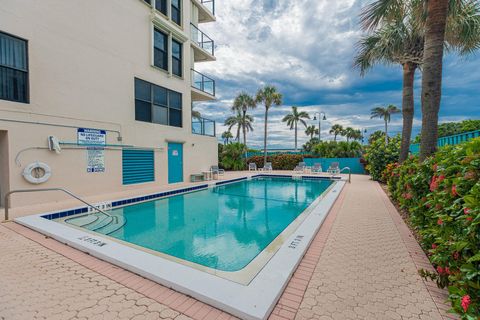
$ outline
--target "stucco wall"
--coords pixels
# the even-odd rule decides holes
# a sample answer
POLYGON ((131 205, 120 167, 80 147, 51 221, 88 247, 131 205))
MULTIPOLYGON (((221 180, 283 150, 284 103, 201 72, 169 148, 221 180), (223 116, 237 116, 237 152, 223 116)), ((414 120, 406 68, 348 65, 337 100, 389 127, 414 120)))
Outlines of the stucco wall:
MULTIPOLYGON (((17 103, 0 100, 0 119, 47 123, 119 131, 124 140, 118 142, 116 132, 107 132, 107 143, 155 148, 155 182, 150 184, 159 186, 167 184, 167 141, 184 142, 184 181, 188 180, 190 174, 202 171, 217 163, 217 138, 191 135, 190 60, 190 41, 184 43, 184 79, 178 78, 152 66, 152 32, 151 9, 140 0, 80 1, 48 0, 3 0, 0 9, 0 30, 28 40, 29 60, 30 104, 17 103), (183 128, 179 128, 135 121, 134 92, 134 77, 183 93, 183 128)), ((35 187, 24 180, 21 173, 26 165, 37 160, 49 164, 52 169, 52 179, 38 187, 66 187, 83 196, 101 193, 108 193, 142 187, 137 185, 122 186, 121 153, 120 148, 105 151, 105 173, 86 173, 86 150, 63 150, 59 155, 46 150, 32 149, 21 152, 24 148, 47 147, 47 136, 53 135, 63 142, 77 142, 77 129, 43 125, 9 122, 0 120, 0 130, 8 131, 10 190, 35 187), (14 162, 18 153, 19 164, 14 162)), ((56 194, 13 196, 12 206, 16 207, 58 200, 63 197, 56 194)), ((189 37, 190 1, 183 0, 185 34, 189 37)))

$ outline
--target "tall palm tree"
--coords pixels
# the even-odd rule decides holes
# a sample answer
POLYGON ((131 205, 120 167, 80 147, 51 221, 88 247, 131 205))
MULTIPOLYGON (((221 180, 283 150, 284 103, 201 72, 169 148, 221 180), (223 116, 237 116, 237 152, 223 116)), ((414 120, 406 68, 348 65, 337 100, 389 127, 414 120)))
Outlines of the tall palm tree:
POLYGON ((266 164, 267 158, 267 138, 268 116, 268 112, 271 107, 275 105, 278 106, 282 104, 282 94, 278 92, 274 86, 268 85, 263 88, 259 89, 254 100, 258 103, 263 103, 265 107, 264 140, 264 165, 266 164))
POLYGON ((318 130, 315 125, 311 125, 307 127, 305 131, 305 134, 311 138, 309 139, 312 139, 314 135, 318 135, 318 130))
POLYGON ((342 135, 344 131, 344 127, 338 124, 334 124, 329 132, 329 133, 334 135, 334 141, 336 141, 338 135, 342 135))
POLYGON ((201 117, 201 113, 199 111, 193 110, 192 110, 191 114, 192 118, 197 119, 199 119, 200 121, 201 117))
POLYGON ((224 141, 224 145, 229 143, 229 140, 233 138, 233 136, 231 132, 230 131, 226 131, 224 132, 223 132, 221 136, 224 141))
POLYGON ((236 139, 238 143, 240 139, 240 132, 242 125, 243 118, 241 114, 239 113, 238 112, 235 116, 231 116, 226 119, 224 125, 228 127, 228 131, 232 131, 230 130, 234 127, 237 127, 235 139, 236 139))
MULTIPOLYGON (((234 100, 232 108, 232 110, 241 113, 242 117, 243 117, 242 126, 241 130, 243 134, 243 142, 245 146, 247 146, 246 133, 247 131, 251 131, 245 126, 250 122, 246 119, 247 117, 247 113, 248 109, 252 109, 256 108, 256 104, 255 100, 251 96, 244 92, 241 92, 234 100)), ((253 130, 253 128, 249 129, 253 130)))
POLYGON ((391 115, 398 113, 402 110, 399 109, 394 105, 390 105, 386 107, 376 107, 372 109, 371 110, 371 119, 376 118, 381 118, 384 120, 385 126, 385 142, 387 145, 388 141, 388 123, 389 123, 391 119, 391 115))
MULTIPOLYGON (((440 5, 435 1, 426 5, 427 0, 405 0, 401 1, 387 0, 377 0, 367 6, 361 15, 362 28, 372 33, 359 41, 359 53, 354 64, 361 69, 362 74, 376 63, 399 64, 403 67, 403 90, 402 109, 403 115, 402 144, 399 161, 405 160, 408 155, 414 113, 413 84, 416 69, 422 66, 424 59, 425 43, 429 6, 440 5)), ((447 48, 458 50, 462 54, 467 54, 479 47, 480 39, 480 5, 478 0, 465 0, 461 1, 449 0, 449 7, 446 25, 444 41, 439 41, 447 48)), ((428 127, 430 121, 424 120, 421 128, 428 127)), ((435 13, 431 17, 442 20, 443 18, 435 13)), ((426 131, 436 133, 435 127, 426 131)), ((441 69, 434 67, 438 71, 441 78, 441 69)), ((429 113, 422 112, 424 117, 429 113)), ((436 146, 436 137, 434 142, 436 146)))
POLYGON ((344 134, 347 139, 347 141, 348 143, 350 139, 354 139, 356 135, 356 133, 354 129, 350 127, 348 127, 344 130, 344 134))
POLYGON ((298 121, 306 127, 307 127, 307 122, 303 119, 310 119, 310 117, 307 112, 303 111, 298 112, 298 107, 292 105, 292 109, 291 113, 287 114, 282 120, 282 122, 286 122, 286 124, 291 127, 289 128, 295 130, 295 151, 297 151, 297 146, 298 126, 298 121))

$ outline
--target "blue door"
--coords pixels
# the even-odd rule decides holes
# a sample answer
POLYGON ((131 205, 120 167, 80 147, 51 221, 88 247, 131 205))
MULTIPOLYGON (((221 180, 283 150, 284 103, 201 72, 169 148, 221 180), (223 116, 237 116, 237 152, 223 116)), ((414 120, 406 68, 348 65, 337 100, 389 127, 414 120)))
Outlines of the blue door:
POLYGON ((168 143, 168 183, 174 183, 183 182, 183 144, 179 143, 168 143))

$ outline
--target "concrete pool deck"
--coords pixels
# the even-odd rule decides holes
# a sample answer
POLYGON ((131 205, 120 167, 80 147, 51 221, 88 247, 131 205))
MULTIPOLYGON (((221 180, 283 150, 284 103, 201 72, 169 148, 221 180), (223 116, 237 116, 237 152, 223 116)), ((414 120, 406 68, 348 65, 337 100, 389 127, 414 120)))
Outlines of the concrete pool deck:
MULTIPOLYGON (((416 271, 421 268, 432 268, 426 257, 386 195, 377 183, 369 180, 368 176, 353 176, 353 181, 343 191, 315 238, 269 318, 276 320, 293 319, 444 319, 448 317, 444 312, 448 307, 444 302, 446 296, 444 291, 437 289, 434 283, 422 280, 416 271)), ((234 317, 212 307, 76 250, 15 223, 0 224, 0 248, 2 255, 0 270, 0 318, 13 319, 227 319, 234 317)))

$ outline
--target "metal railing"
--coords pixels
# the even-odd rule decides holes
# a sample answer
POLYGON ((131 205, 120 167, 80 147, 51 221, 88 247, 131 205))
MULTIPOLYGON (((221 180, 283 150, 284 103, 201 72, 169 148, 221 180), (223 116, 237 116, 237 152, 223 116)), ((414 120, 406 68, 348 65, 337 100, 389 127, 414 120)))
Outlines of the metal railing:
POLYGON ((215 14, 215 1, 213 0, 201 0, 201 2, 214 16, 215 14))
POLYGON ((351 169, 349 167, 345 167, 343 168, 337 172, 331 174, 331 178, 335 177, 337 175, 342 173, 343 171, 348 170, 348 182, 351 183, 351 169))
MULTIPOLYGON (((437 146, 440 147, 447 145, 453 145, 460 144, 460 143, 468 141, 474 138, 480 137, 480 130, 475 130, 477 131, 472 131, 438 138, 437 142, 437 146)), ((411 144, 410 147, 410 153, 411 151, 414 155, 415 154, 419 153, 420 149, 420 144, 411 144)))
MULTIPOLYGON (((116 220, 117 224, 118 222, 118 217, 117 217, 106 212, 85 201, 71 192, 63 188, 44 188, 42 189, 25 189, 13 190, 6 193, 4 198, 5 202, 5 221, 9 221, 9 203, 10 195, 16 193, 38 192, 55 191, 61 191, 80 201, 81 202, 95 210, 107 216, 112 218, 112 221, 116 220)), ((89 213, 85 215, 89 215, 91 213, 89 213)))
POLYGON ((191 22, 191 40, 197 45, 208 53, 213 56, 214 54, 214 41, 204 33, 200 30, 193 24, 191 22))
POLYGON ((195 134, 215 137, 216 135, 216 125, 215 121, 203 118, 195 118, 193 119, 192 120, 192 133, 195 134))
POLYGON ((212 79, 197 71, 193 69, 191 69, 192 85, 192 87, 209 94, 213 96, 215 96, 215 81, 212 79))

